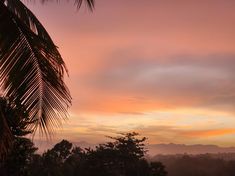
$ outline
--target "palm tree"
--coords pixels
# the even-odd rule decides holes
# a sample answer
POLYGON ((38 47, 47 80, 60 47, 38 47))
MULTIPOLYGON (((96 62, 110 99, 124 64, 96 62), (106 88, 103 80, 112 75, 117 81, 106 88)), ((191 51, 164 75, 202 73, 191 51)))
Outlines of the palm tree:
MULTIPOLYGON (((63 80, 64 75, 67 71, 66 66, 56 46, 43 26, 33 13, 19 0, 0 0, 0 83, 3 95, 8 98, 10 102, 14 102, 16 106, 25 107, 32 124, 28 126, 34 133, 39 128, 42 133, 49 134, 53 128, 59 126, 62 119, 66 119, 68 114, 67 110, 71 103, 71 97, 68 89, 63 80)), ((8 140, 8 142, 4 142, 0 147, 0 154, 4 147, 6 148, 10 140, 10 135, 7 135, 9 131, 9 127, 0 120, 3 124, 4 128, 1 129, 0 139, 5 136, 4 140, 8 140)), ((77 7, 80 8, 81 4, 85 1, 89 8, 92 10, 94 6, 94 0, 75 0, 77 7)))

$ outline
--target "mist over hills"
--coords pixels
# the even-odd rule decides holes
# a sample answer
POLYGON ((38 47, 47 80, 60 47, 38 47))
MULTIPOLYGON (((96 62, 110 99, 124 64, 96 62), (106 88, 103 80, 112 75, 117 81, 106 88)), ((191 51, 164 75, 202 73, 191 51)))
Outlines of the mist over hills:
POLYGON ((152 144, 147 146, 149 151, 150 156, 151 155, 166 154, 164 155, 179 154, 186 154, 184 153, 196 155, 198 154, 215 153, 235 153, 235 147, 221 147, 214 145, 206 145, 198 144, 194 145, 176 144, 170 143, 168 144, 152 144))

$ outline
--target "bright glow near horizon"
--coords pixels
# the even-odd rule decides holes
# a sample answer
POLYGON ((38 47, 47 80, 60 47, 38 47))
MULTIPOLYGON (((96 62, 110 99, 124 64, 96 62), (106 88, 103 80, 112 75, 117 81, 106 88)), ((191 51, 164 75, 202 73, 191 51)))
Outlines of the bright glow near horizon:
POLYGON ((195 1, 181 0, 177 1, 171 0, 128 1, 124 0, 113 1, 107 0, 96 0, 96 10, 92 14, 83 9, 77 13, 72 2, 50 3, 43 4, 37 3, 27 4, 42 22, 59 48, 69 70, 70 77, 66 80, 73 96, 73 105, 70 110, 71 118, 58 133, 54 140, 67 139, 73 141, 87 141, 93 143, 105 141, 105 135, 114 135, 119 132, 136 131, 149 138, 149 143, 157 143, 214 144, 222 146, 234 146, 235 130, 235 21, 234 1, 224 0, 213 0, 195 1))

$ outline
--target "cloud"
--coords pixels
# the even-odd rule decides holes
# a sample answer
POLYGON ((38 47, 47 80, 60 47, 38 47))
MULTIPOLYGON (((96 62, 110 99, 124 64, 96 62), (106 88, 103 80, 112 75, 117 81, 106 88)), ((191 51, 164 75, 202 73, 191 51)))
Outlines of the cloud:
POLYGON ((235 112, 235 53, 234 46, 235 16, 234 9, 235 1, 213 0, 194 1, 182 0, 175 1, 169 0, 151 0, 145 1, 143 6, 143 0, 130 1, 122 0, 115 1, 105 0, 99 0, 96 4, 96 9, 93 14, 81 12, 76 13, 72 3, 62 2, 58 5, 51 3, 44 5, 30 5, 30 7, 46 27, 57 45, 58 45, 68 67, 70 76, 66 81, 71 91, 73 99, 73 105, 71 111, 73 115, 70 119, 70 124, 65 126, 64 132, 58 136, 68 139, 77 140, 95 141, 103 139, 105 135, 110 135, 116 132, 131 130, 138 130, 144 135, 150 138, 152 142, 203 143, 227 143, 234 140, 234 135, 230 136, 235 112), (170 115, 152 115, 151 112, 159 112, 170 113, 170 115), (182 120, 182 114, 177 114, 177 111, 186 111, 182 120), (210 117, 210 123, 206 120, 210 117))
POLYGON ((179 143, 196 144, 200 142, 202 144, 207 144, 211 142, 212 143, 219 145, 223 144, 230 143, 230 145, 234 145, 234 143, 230 141, 235 135, 235 129, 233 128, 222 128, 200 129, 190 129, 189 127, 185 126, 173 126, 167 125, 163 126, 155 125, 151 125, 149 126, 143 126, 136 129, 134 130, 136 131, 143 135, 148 137, 150 144, 163 143, 179 143))
POLYGON ((29 5, 40 19, 52 35, 65 59, 70 72, 70 77, 68 81, 73 97, 73 111, 120 112, 140 113, 161 109, 193 107, 201 107, 230 112, 234 112, 234 64, 234 35, 235 26, 233 22, 235 18, 234 1, 208 0, 198 2, 182 0, 176 3, 171 1, 153 0, 146 1, 144 7, 142 1, 128 2, 123 0, 115 1, 102 0, 96 3, 96 9, 93 16, 88 13, 75 13, 71 4, 62 1, 60 6, 50 3, 44 6, 29 5), (62 8, 64 13, 60 13, 62 8), (62 20, 53 20, 58 18, 62 20))
POLYGON ((234 113, 235 95, 235 55, 224 54, 202 55, 193 56, 187 55, 180 55, 164 58, 166 59, 152 58, 143 58, 146 56, 139 54, 135 55, 122 52, 120 58, 116 52, 114 56, 109 56, 115 61, 109 60, 111 59, 105 61, 103 68, 87 75, 87 77, 82 79, 85 86, 91 88, 92 93, 96 98, 87 99, 88 106, 98 106, 95 108, 110 111, 120 112, 143 113, 146 107, 146 111, 164 108, 187 108, 196 107, 214 109, 234 113), (94 101, 94 105, 92 105, 92 101, 94 101))
POLYGON ((235 134, 235 129, 214 129, 210 130, 199 130, 191 131, 183 132, 182 134, 186 136, 193 137, 206 137, 221 136, 226 135, 235 134))

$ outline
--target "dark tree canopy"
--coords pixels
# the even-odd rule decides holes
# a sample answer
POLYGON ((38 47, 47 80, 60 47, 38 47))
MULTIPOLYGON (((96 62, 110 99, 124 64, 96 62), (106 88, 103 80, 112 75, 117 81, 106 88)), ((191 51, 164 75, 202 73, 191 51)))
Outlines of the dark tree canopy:
POLYGON ((85 149, 81 149, 80 147, 74 147, 69 141, 63 140, 57 144, 51 149, 48 150, 41 155, 38 155, 34 153, 36 149, 31 142, 26 139, 19 138, 20 143, 16 142, 16 146, 0 169, 0 173, 4 173, 3 176, 7 175, 11 176, 17 173, 23 173, 20 175, 31 176, 40 176, 44 175, 57 176, 121 176, 166 176, 167 174, 163 165, 158 162, 149 163, 144 157, 145 152, 144 145, 145 138, 140 138, 139 140, 137 133, 129 133, 113 138, 111 142, 104 143, 97 146, 93 149, 89 148, 85 149), (15 161, 16 165, 12 166, 14 162, 15 161), (8 169, 12 167, 15 170, 8 169))
POLYGON ((42 155, 41 162, 41 173, 48 174, 52 176, 58 176, 56 175, 67 176, 77 176, 75 175, 84 176, 149 176, 165 176, 166 172, 164 167, 161 163, 157 162, 149 163, 144 157, 145 152, 144 142, 147 138, 138 138, 138 133, 127 133, 117 137, 108 137, 113 141, 98 145, 95 149, 87 148, 89 149, 82 149, 78 147, 72 147, 72 144, 65 140, 64 140, 57 144, 50 150, 49 150, 42 155))
POLYGON ((14 103, 9 101, 7 98, 0 97, 0 148, 1 150, 0 155, 1 153, 0 159, 3 159, 8 152, 9 151, 10 151, 13 146, 14 140, 18 137, 22 137, 32 132, 26 128, 33 122, 28 118, 28 114, 24 107, 18 105, 18 106, 14 103))

